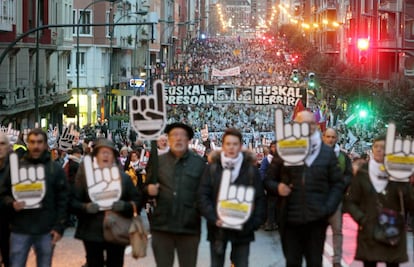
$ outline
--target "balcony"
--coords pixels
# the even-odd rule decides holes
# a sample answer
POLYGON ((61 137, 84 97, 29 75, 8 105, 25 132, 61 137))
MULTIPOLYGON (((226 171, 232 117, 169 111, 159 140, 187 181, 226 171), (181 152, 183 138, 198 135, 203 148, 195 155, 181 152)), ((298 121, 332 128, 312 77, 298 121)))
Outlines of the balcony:
POLYGON ((402 5, 399 6, 397 2, 399 0, 382 0, 384 1, 380 1, 378 8, 379 11, 387 12, 391 12, 395 13, 398 12, 402 12, 402 5))
POLYGON ((336 10, 337 8, 337 6, 336 1, 332 0, 327 0, 329 1, 323 1, 321 5, 317 7, 317 13, 319 13, 329 10, 336 10))
POLYGON ((392 51, 399 48, 402 48, 402 37, 397 37, 399 38, 389 39, 384 39, 378 40, 378 46, 381 50, 385 50, 392 51))

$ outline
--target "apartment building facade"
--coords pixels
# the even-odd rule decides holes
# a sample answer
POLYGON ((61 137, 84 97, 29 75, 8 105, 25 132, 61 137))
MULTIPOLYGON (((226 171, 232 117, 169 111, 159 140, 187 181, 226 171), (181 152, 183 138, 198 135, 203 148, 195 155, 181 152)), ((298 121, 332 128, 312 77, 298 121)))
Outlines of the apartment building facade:
POLYGON ((70 83, 67 79, 65 71, 68 56, 71 49, 71 29, 67 27, 40 28, 45 25, 71 24, 72 1, 66 0, 53 0, 47 1, 25 0, 20 1, 6 0, 0 2, 0 50, 1 54, 0 71, 0 124, 5 125, 12 122, 16 128, 31 128, 37 122, 46 127, 50 124, 61 124, 65 104, 71 97, 70 83))

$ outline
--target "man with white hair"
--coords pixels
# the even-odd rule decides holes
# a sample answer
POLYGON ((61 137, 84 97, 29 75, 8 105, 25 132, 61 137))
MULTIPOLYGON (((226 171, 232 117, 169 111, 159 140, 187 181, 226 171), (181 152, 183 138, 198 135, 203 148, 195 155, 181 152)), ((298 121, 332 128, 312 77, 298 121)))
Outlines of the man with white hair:
POLYGON ((307 266, 322 267, 322 258, 329 216, 335 212, 343 194, 344 186, 336 155, 333 150, 322 142, 321 135, 316 123, 314 113, 307 111, 302 111, 295 118, 296 123, 308 123, 310 127, 310 151, 302 163, 297 165, 287 164, 278 154, 274 157, 265 178, 265 187, 268 193, 277 194, 280 208, 279 215, 279 228, 283 251, 286 261, 286 266, 291 267, 302 266, 302 258, 305 257, 307 266))

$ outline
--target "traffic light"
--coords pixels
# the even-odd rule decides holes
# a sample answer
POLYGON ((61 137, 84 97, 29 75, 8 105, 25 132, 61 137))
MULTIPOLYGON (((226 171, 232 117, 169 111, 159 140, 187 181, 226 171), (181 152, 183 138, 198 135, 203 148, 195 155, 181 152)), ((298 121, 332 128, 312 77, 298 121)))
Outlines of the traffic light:
POLYGON ((357 104, 355 112, 357 116, 357 118, 361 121, 368 121, 371 119, 372 115, 371 109, 370 106, 371 103, 369 102, 365 103, 357 104))
POLYGON ((314 89, 316 86, 315 77, 315 73, 311 72, 308 75, 308 88, 310 89, 314 89))
POLYGON ((368 38, 358 38, 357 45, 359 54, 358 55, 358 62, 361 64, 366 64, 368 59, 369 40, 368 38))
POLYGON ((297 69, 294 69, 292 72, 291 78, 293 82, 298 83, 299 83, 299 73, 297 69))

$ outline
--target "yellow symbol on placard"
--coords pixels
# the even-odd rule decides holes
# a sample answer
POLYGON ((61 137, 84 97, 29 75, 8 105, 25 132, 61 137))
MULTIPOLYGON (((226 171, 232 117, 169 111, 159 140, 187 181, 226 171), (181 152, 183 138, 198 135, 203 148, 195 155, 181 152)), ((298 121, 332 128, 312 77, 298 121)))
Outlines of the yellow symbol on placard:
POLYGON ((44 183, 32 183, 30 184, 19 184, 13 185, 15 192, 21 192, 38 191, 43 190, 44 183))

